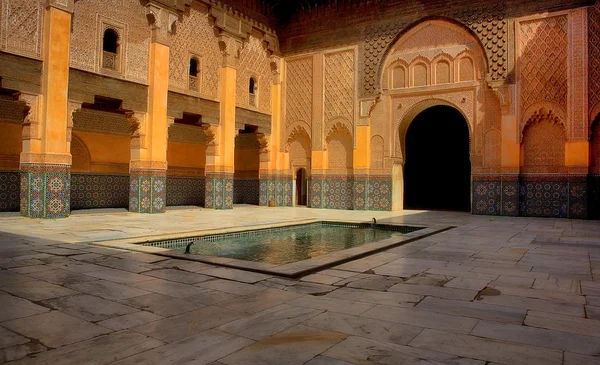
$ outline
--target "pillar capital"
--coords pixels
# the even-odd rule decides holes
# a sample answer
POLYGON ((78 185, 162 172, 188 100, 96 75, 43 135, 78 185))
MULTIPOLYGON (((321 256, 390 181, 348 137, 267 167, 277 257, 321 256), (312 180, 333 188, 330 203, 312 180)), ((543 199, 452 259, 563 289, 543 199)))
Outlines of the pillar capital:
POLYGON ((282 84, 281 83, 282 79, 281 74, 281 61, 282 63, 281 57, 276 56, 272 55, 270 58, 270 63, 272 78, 272 83, 276 85, 282 84))
POLYGON ((152 31, 152 37, 151 41, 154 43, 159 43, 169 47, 170 45, 170 37, 175 31, 176 27, 176 23, 179 19, 179 13, 159 5, 155 2, 149 1, 146 5, 146 16, 152 31))
POLYGON ((221 52, 223 56, 223 62, 222 66, 237 69, 239 64, 239 60, 240 52, 243 46, 243 44, 241 40, 231 36, 227 34, 221 34, 219 37, 219 45, 221 52))
POLYGON ((50 7, 65 11, 71 13, 73 13, 74 4, 74 0, 47 0, 46 3, 46 7, 50 7))

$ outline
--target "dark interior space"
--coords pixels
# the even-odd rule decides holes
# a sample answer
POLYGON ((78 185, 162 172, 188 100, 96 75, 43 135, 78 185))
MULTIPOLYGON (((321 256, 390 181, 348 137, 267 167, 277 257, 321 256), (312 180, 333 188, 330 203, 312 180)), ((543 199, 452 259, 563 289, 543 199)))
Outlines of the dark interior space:
POLYGON ((467 123, 461 113, 456 109, 446 106, 436 106, 428 109, 419 114, 412 122, 408 129, 406 137, 406 158, 404 168, 405 189, 404 202, 405 209, 450 210, 457 211, 470 211, 470 189, 471 169, 469 153, 469 133, 467 123))

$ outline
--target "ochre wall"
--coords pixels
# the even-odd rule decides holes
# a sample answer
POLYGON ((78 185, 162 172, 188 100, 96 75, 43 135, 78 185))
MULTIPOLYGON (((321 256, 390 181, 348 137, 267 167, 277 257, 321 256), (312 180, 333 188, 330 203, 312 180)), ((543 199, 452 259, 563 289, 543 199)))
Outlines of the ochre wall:
POLYGON ((85 144, 90 154, 90 171, 79 171, 73 170, 73 172, 108 173, 121 174, 128 174, 128 170, 130 158, 130 137, 123 136, 84 132, 79 131, 75 133, 85 144))

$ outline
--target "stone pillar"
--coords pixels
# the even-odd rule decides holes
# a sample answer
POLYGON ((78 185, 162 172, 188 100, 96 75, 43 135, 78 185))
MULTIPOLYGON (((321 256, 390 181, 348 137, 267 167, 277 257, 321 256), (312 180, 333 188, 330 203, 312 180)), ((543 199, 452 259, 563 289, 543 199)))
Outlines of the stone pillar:
POLYGON ((519 180, 521 153, 521 133, 516 111, 516 95, 515 84, 497 89, 497 94, 501 104, 501 135, 502 139, 501 154, 501 172, 500 181, 502 202, 500 215, 515 216, 519 215, 519 180))
POLYGON ((147 8, 147 16, 152 28, 152 39, 149 50, 148 101, 148 108, 146 113, 139 112, 130 117, 133 135, 130 168, 130 198, 129 211, 143 213, 164 213, 166 206, 166 188, 168 125, 167 104, 169 73, 169 53, 170 37, 175 23, 178 18, 177 14, 167 9, 148 3, 147 8))
POLYGON ((355 143, 355 147, 353 153, 353 209, 356 210, 364 210, 368 209, 369 176, 370 160, 370 126, 367 118, 366 122, 359 123, 356 128, 355 143))
POLYGON ((236 80, 240 49, 242 45, 241 40, 223 33, 220 37, 219 45, 223 55, 223 64, 221 69, 220 88, 220 124, 214 136, 213 147, 207 150, 206 178, 206 208, 217 209, 233 209, 233 185, 234 163, 236 129, 235 125, 236 111, 236 80))
POLYGON ((70 153, 68 137, 68 124, 69 118, 68 97, 70 37, 73 0, 64 1, 48 0, 44 16, 43 50, 42 95, 22 95, 21 99, 29 105, 29 112, 23 124, 23 146, 20 158, 21 182, 21 215, 33 218, 58 218, 70 216, 70 172, 72 160, 70 153))

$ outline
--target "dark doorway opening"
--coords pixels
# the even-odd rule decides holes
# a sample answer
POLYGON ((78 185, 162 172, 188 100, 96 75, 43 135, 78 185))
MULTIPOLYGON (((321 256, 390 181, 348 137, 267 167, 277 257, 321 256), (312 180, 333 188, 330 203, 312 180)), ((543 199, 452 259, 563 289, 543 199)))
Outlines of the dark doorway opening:
POLYGON ((296 205, 301 206, 307 206, 307 173, 305 168, 299 168, 296 173, 296 205))
POLYGON ((470 211, 471 169, 469 150, 469 132, 466 120, 458 110, 447 106, 434 106, 422 112, 411 122, 406 135, 406 152, 404 170, 405 187, 404 194, 404 209, 452 210, 457 211, 470 211))

